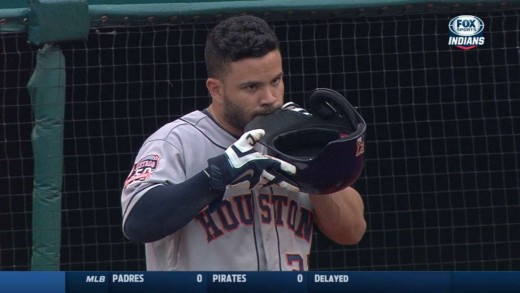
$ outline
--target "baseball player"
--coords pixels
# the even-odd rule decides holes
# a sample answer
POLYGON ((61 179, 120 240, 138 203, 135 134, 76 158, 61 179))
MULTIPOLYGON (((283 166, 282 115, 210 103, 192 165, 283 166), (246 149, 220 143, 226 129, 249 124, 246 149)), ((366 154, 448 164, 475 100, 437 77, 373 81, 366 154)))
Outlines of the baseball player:
POLYGON ((367 227, 362 213, 364 208, 359 192, 350 187, 328 195, 310 195, 298 191, 287 176, 296 172, 296 167, 286 162, 263 155, 256 142, 264 135, 264 130, 257 129, 244 133, 244 126, 257 115, 270 113, 282 107, 284 91, 282 59, 276 35, 263 19, 246 15, 230 18, 220 23, 210 32, 206 45, 205 57, 209 76, 205 84, 213 100, 207 109, 190 113, 160 128, 145 141, 138 154, 122 191, 123 231, 130 240, 145 244, 147 270, 245 271, 260 270, 308 270, 308 258, 315 224, 331 239, 341 244, 354 244, 360 241, 367 227))

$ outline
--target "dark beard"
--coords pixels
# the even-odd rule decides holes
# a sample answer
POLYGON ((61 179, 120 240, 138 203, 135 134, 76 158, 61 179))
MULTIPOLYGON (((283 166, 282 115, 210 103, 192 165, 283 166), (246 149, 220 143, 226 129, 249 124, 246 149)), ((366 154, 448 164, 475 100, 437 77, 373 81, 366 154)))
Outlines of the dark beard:
POLYGON ((245 125, 249 122, 249 120, 246 114, 241 108, 234 104, 230 102, 230 100, 225 97, 224 98, 224 110, 223 115, 225 120, 235 128, 240 129, 244 129, 245 125))

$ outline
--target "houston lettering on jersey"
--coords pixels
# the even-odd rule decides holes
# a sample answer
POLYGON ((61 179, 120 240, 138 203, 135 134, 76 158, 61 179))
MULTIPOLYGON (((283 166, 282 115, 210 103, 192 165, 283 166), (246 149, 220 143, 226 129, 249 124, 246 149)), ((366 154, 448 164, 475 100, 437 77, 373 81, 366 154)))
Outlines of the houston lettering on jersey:
MULTIPOLYGON (((272 224, 289 229, 298 237, 303 239, 309 242, 313 231, 313 213, 309 210, 300 206, 296 201, 283 195, 258 194, 260 219, 263 224, 272 224)), ((215 212, 209 213, 207 209, 198 214, 195 219, 206 232, 208 243, 227 233, 234 231, 241 225, 250 226, 254 223, 254 215, 252 198, 252 194, 236 195, 230 199, 224 199, 215 212)))

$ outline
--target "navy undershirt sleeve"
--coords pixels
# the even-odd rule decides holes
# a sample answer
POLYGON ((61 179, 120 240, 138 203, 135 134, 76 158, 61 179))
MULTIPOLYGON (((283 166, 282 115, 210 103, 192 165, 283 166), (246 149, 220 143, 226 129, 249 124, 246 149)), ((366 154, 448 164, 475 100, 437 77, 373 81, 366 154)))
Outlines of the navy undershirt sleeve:
POLYGON ((165 237, 175 232, 186 225, 189 222, 202 210, 209 205, 218 201, 222 198, 224 191, 211 190, 208 177, 203 170, 193 177, 179 184, 167 185, 162 185, 152 188, 143 195, 131 210, 125 222, 124 229, 125 234, 130 240, 140 243, 144 243, 156 241, 165 237))

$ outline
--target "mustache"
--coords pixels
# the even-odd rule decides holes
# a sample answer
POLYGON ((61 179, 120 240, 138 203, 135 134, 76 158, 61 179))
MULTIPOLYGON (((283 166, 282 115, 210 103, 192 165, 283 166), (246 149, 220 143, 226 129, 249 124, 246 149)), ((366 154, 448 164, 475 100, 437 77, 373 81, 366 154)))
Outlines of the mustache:
POLYGON ((263 115, 267 115, 272 113, 281 108, 281 105, 273 106, 275 105, 264 106, 260 111, 255 112, 253 116, 263 115))

